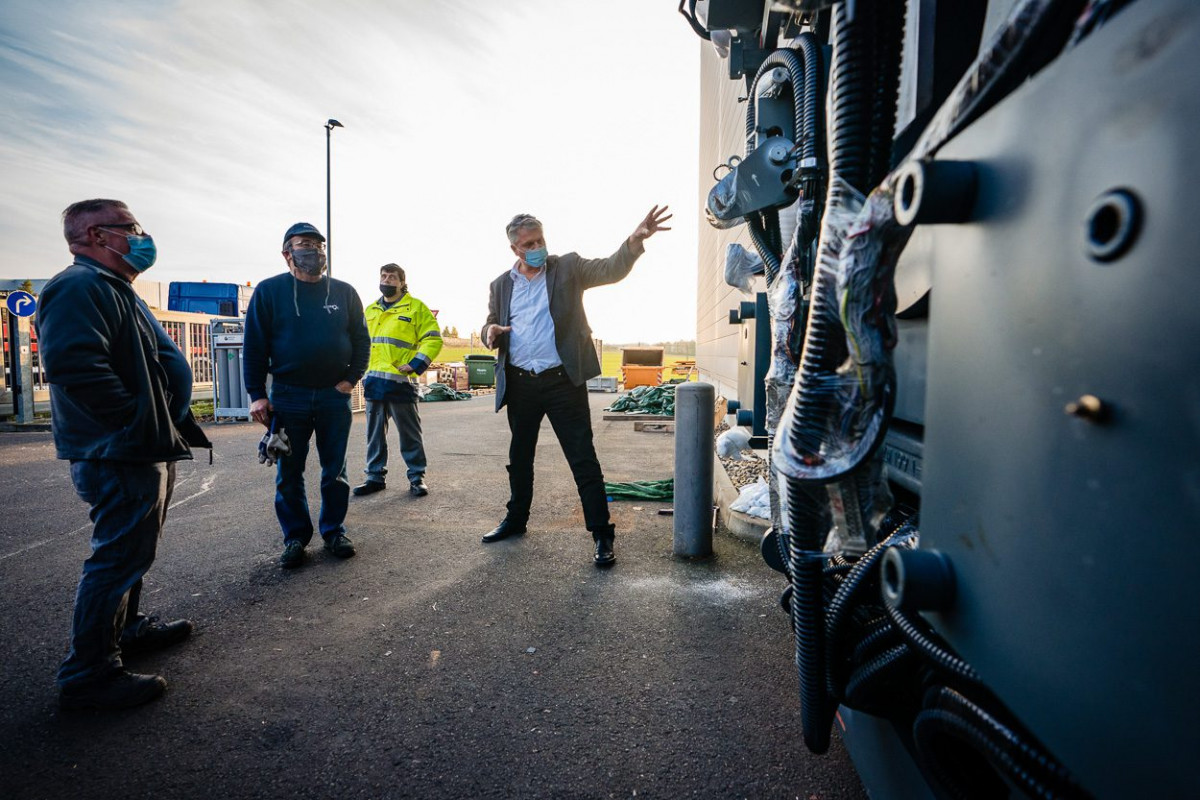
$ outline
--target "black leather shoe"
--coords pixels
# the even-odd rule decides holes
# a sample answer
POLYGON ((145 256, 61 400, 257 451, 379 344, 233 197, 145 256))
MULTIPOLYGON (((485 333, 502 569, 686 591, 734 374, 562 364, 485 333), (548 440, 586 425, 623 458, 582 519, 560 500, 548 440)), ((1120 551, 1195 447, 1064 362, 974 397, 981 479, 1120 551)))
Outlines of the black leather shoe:
POLYGON ((159 624, 157 617, 150 617, 138 633, 131 635, 128 629, 122 634, 119 644, 123 655, 135 655, 159 650, 179 643, 187 639, 194 629, 193 622, 184 619, 159 624))
POLYGON ((366 482, 354 488, 352 493, 356 496, 363 496, 372 494, 384 490, 386 486, 385 482, 375 481, 366 481, 366 482))
POLYGON ((594 562, 597 567, 605 567, 613 565, 616 561, 613 548, 614 538, 612 534, 595 536, 595 549, 594 562))
POLYGON ((64 687, 60 693, 60 707, 67 711, 99 710, 104 711, 131 708, 151 701, 162 695, 168 685, 162 676, 131 673, 124 669, 119 669, 102 679, 77 686, 64 687))
POLYGON ((484 543, 493 543, 512 536, 518 536, 526 533, 526 524, 515 522, 506 517, 498 526, 488 533, 483 536, 481 541, 484 543))
POLYGON ((302 563, 305 557, 304 544, 298 540, 293 540, 286 543, 285 548, 280 558, 280 564, 282 568, 289 569, 299 567, 302 563))
POLYGON ((354 556, 356 551, 348 537, 343 534, 339 534, 325 542, 325 549, 335 556, 342 559, 346 559, 354 556))
POLYGON ((410 483, 410 493, 414 496, 420 497, 428 495, 428 487, 423 478, 420 477, 410 483))

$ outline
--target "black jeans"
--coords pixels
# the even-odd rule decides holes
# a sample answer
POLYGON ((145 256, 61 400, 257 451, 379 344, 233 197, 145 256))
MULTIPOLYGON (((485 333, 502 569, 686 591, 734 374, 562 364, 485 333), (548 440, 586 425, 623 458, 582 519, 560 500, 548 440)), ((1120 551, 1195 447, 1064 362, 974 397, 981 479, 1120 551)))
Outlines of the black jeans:
POLYGON ((509 519, 523 523, 528 519, 533 493, 535 453, 542 419, 548 417, 573 474, 583 509, 586 528, 594 533, 612 533, 603 476, 594 448, 587 385, 574 386, 561 367, 536 375, 511 367, 506 367, 506 407, 511 436, 508 467, 510 488, 510 499, 507 506, 509 519))

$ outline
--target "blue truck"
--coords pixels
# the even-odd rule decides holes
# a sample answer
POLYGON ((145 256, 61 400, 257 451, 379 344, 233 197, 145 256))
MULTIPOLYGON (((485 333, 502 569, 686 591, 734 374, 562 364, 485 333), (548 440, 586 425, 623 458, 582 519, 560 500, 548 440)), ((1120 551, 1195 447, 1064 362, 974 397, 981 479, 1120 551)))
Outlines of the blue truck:
POLYGON ((253 290, 249 284, 194 282, 171 282, 169 286, 168 303, 168 310, 208 314, 224 317, 240 317, 245 315, 253 290))

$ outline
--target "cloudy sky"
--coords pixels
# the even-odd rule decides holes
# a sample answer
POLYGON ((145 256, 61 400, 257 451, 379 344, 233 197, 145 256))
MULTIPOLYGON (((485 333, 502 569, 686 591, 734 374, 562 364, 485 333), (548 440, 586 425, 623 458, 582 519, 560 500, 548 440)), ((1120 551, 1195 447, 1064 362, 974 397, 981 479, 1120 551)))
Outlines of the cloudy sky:
POLYGON ((0 278, 47 278, 69 263, 59 216, 66 204, 92 196, 124 199, 159 244, 159 260, 146 279, 257 282, 285 268, 279 253, 283 230, 300 219, 326 227, 326 119, 339 119, 332 141, 333 275, 354 284, 366 304, 377 297, 378 266, 393 261, 407 268, 411 290, 462 332, 479 327, 486 314, 487 283, 513 262, 502 228, 515 212, 530 212, 543 219, 550 251, 608 256, 654 203, 671 204, 676 229, 653 238, 630 279, 589 292, 587 304, 595 335, 613 343, 694 337, 697 208, 698 68, 700 42, 676 11, 676 0, 513 0, 501 3, 450 0, 0 0, 0 237, 0 278))

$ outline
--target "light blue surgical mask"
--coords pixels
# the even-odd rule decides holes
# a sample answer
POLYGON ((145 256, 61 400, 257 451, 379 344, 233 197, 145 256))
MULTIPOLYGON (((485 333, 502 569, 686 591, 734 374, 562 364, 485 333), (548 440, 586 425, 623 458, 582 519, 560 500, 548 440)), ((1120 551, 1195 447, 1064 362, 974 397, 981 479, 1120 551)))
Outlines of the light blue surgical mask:
POLYGON ((524 262, 529 266, 533 268, 541 268, 546 264, 548 253, 548 249, 544 246, 539 248, 526 251, 523 257, 524 262))
MULTIPOLYGON (((129 253, 125 254, 118 253, 127 264, 138 273, 144 272, 154 265, 157 255, 156 245, 152 237, 148 234, 139 235, 122 233, 117 231, 107 231, 125 237, 129 247, 129 253)), ((117 252, 114 248, 104 245, 112 251, 117 252)))

